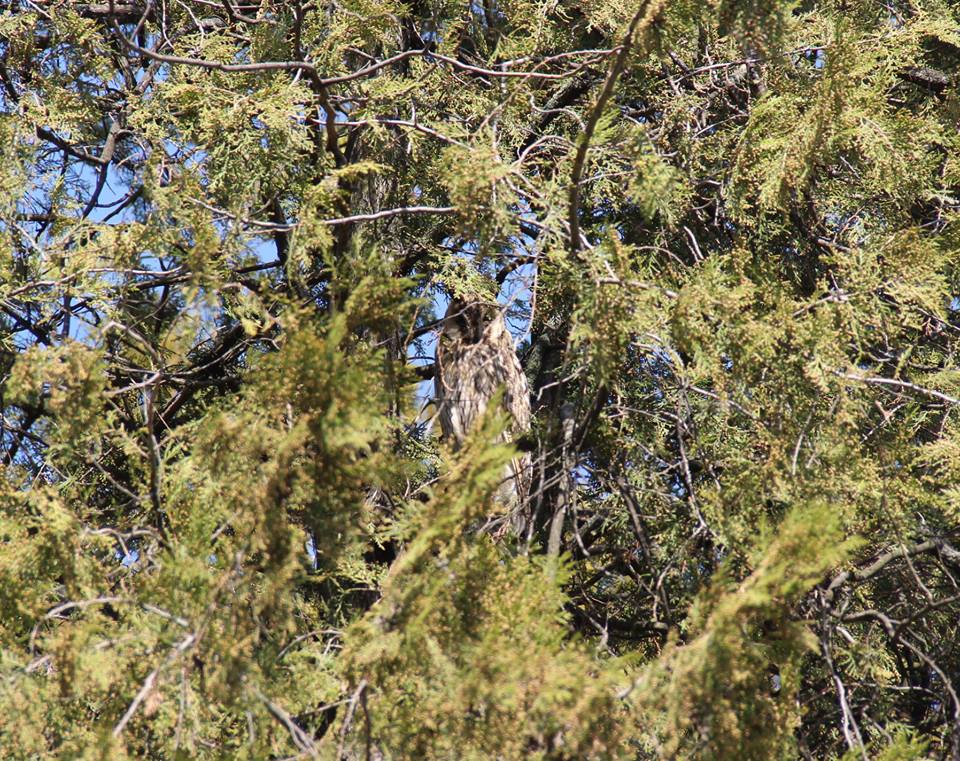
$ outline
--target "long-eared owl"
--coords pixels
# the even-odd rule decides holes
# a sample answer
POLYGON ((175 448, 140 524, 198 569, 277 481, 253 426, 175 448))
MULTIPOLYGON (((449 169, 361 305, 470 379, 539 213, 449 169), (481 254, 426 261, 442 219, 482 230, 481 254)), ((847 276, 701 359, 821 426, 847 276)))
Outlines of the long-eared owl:
MULTIPOLYGON (((483 414, 496 391, 503 385, 503 404, 512 421, 501 438, 502 442, 510 440, 529 431, 531 413, 528 383, 515 351, 512 337, 507 328, 501 308, 497 304, 463 300, 454 298, 450 303, 444 318, 437 345, 434 377, 439 419, 443 438, 455 446, 462 443, 477 419, 483 414)), ((511 462, 504 476, 504 483, 498 497, 511 508, 520 509, 529 492, 531 480, 531 459, 529 454, 521 454, 511 462)))

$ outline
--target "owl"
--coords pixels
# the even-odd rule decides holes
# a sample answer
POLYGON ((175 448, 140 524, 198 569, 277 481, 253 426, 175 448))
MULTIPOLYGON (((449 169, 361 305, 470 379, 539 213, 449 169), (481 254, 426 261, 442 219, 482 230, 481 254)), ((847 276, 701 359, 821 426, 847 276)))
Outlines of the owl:
MULTIPOLYGON (((529 431, 531 413, 528 383, 515 351, 512 337, 507 328, 502 311, 497 304, 453 299, 446 312, 437 344, 434 380, 442 437, 456 448, 462 443, 479 417, 484 413, 492 397, 502 385, 504 391, 502 404, 512 420, 499 440, 508 441, 529 431)), ((515 526, 519 528, 519 513, 528 494, 532 477, 530 454, 521 454, 508 465, 498 497, 513 513, 515 526)))

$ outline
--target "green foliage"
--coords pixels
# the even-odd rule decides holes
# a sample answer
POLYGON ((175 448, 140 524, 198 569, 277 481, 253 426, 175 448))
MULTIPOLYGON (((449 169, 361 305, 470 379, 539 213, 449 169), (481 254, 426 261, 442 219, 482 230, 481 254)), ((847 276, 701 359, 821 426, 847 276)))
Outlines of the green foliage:
POLYGON ((718 569, 712 588, 692 609, 684 642, 669 642, 661 658, 642 675, 633 689, 651 725, 658 728, 660 751, 674 757, 682 747, 693 757, 763 759, 795 757, 796 749, 792 734, 800 722, 797 700, 802 656, 817 643, 808 628, 783 614, 844 557, 851 543, 844 543, 835 512, 826 504, 817 504, 794 509, 787 515, 754 566, 753 572, 739 584, 730 583, 726 569, 718 569), (781 683, 775 690, 769 669, 774 664, 781 683))
POLYGON ((495 428, 488 425, 443 468, 442 485, 409 521, 410 544, 384 581, 381 599, 349 633, 344 659, 352 684, 371 693, 365 709, 379 718, 375 725, 356 729, 358 744, 368 735, 374 744, 389 749, 399 757, 480 759, 498 755, 511 758, 614 758, 623 754, 628 714, 618 703, 615 689, 622 680, 622 667, 614 661, 597 661, 586 643, 569 641, 560 585, 543 563, 526 556, 504 558, 487 536, 464 533, 471 519, 493 509, 492 500, 510 453, 503 446, 492 450, 488 443, 495 428))
POLYGON ((959 757, 960 453, 958 348, 960 276, 960 10, 949 0, 829 0, 373 2, 80 3, 8 2, 0 16, 0 667, 0 759, 45 759, 910 759, 959 757), (436 333, 451 298, 500 304, 530 389, 531 430, 515 431, 494 388, 488 413, 463 444, 442 440, 438 403, 430 386, 436 333), (505 504, 507 465, 530 459, 530 494, 505 504))

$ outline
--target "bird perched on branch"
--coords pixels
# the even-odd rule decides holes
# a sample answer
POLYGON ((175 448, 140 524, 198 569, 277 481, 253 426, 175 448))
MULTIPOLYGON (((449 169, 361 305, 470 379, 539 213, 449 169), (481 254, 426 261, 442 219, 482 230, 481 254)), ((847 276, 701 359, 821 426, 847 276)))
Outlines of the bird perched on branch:
MULTIPOLYGON (((496 303, 455 299, 450 302, 444 318, 436 349, 435 384, 439 419, 443 438, 458 447, 467 436, 476 420, 483 415, 495 393, 503 386, 502 405, 512 421, 499 440, 509 441, 529 431, 531 413, 528 383, 515 351, 512 337, 507 328, 502 311, 496 303)), ((531 484, 531 456, 524 452, 508 465, 498 497, 511 510, 516 529, 522 525, 521 511, 531 484)))

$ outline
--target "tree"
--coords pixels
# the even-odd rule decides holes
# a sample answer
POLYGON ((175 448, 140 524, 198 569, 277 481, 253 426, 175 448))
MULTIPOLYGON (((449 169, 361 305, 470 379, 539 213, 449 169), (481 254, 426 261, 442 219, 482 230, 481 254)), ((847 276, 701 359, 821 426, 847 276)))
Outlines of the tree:
POLYGON ((81 758, 578 759, 960 758, 960 542, 959 142, 960 10, 947 0, 529 2, 185 0, 85 2, 11 0, 0 15, 0 302, 3 483, 0 487, 0 756, 13 759, 81 758), (518 437, 495 408, 455 447, 439 439, 431 396, 435 337, 451 298, 500 303, 531 389, 532 429, 518 437), (508 508, 497 498, 508 463, 529 457, 533 476, 522 534, 478 530, 508 508))

